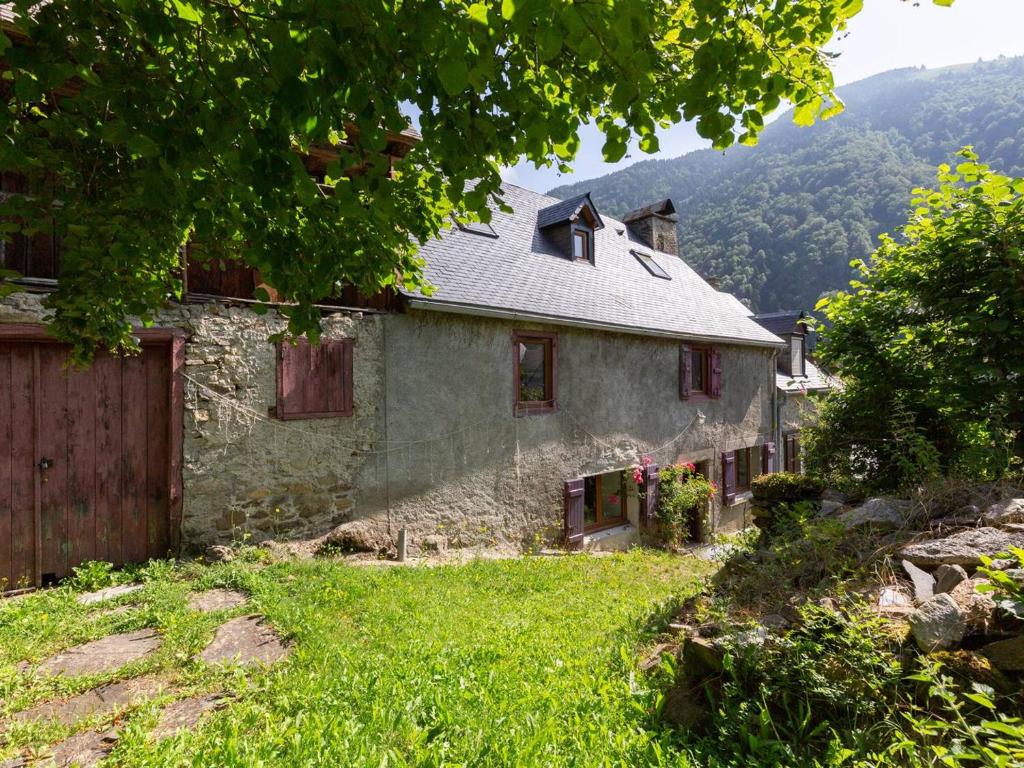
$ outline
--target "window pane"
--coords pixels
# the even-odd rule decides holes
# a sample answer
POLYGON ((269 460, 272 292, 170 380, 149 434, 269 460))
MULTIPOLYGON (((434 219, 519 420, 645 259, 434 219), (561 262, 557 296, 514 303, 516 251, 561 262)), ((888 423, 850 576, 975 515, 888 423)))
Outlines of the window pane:
POLYGON ((596 476, 584 477, 584 525, 594 525, 597 521, 597 480, 596 476))
POLYGON ((519 343, 519 402, 541 402, 550 399, 547 395, 546 389, 547 375, 547 343, 543 341, 525 341, 519 343))
POLYGON ((691 390, 697 392, 704 392, 706 389, 705 382, 706 360, 706 350, 693 350, 691 365, 692 370, 691 379, 691 390))
POLYGON ((801 338, 797 337, 792 337, 790 341, 791 345, 790 356, 791 354, 791 375, 802 375, 803 371, 802 352, 803 343, 801 338))
POLYGON ((736 483, 737 489, 744 489, 748 488, 750 479, 749 454, 748 449, 740 449, 735 452, 736 476, 736 483))
POLYGON ((602 507, 602 516, 605 521, 624 518, 624 494, 623 477, 621 472, 602 474, 601 479, 602 507))
POLYGON ((586 247, 586 233, 577 230, 574 234, 574 247, 573 254, 574 258, 579 259, 587 258, 586 247))

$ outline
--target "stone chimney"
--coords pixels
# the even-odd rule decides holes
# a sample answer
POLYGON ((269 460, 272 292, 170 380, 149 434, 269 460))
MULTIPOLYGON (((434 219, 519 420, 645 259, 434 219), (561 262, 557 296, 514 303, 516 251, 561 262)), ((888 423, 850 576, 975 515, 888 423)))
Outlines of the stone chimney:
POLYGON ((623 220, 632 236, 638 239, 653 249, 674 255, 679 256, 677 225, 679 220, 671 199, 665 199, 628 213, 623 220))

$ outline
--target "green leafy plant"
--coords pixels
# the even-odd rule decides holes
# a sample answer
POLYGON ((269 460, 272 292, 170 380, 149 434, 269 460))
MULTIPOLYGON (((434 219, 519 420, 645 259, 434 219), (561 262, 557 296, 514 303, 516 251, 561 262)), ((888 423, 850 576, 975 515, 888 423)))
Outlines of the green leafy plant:
POLYGON ((688 536, 692 530, 698 533, 698 538, 702 539, 708 528, 706 517, 708 506, 708 499, 715 493, 715 484, 697 471, 695 465, 690 463, 665 466, 661 468, 658 474, 658 495, 657 515, 664 538, 671 544, 677 544, 688 536))
POLYGON ((986 556, 982 556, 982 566, 978 568, 978 573, 987 579, 989 583, 978 585, 977 590, 981 592, 991 592, 996 603, 999 607, 1017 619, 1024 620, 1024 582, 1013 575, 1019 575, 1024 567, 1024 549, 1017 547, 1010 547, 1009 552, 1001 554, 998 559, 1016 559, 1016 574, 1012 574, 1006 570, 993 568, 993 558, 986 556))
POLYGON ((809 475, 785 472, 761 474, 752 480, 750 485, 753 498, 758 501, 773 502, 781 501, 786 502, 794 502, 819 498, 825 488, 823 481, 816 477, 809 475))
POLYGON ((825 365, 842 377, 843 385, 824 398, 818 424, 807 430, 804 455, 809 468, 830 480, 837 477, 856 478, 883 490, 908 487, 943 474, 986 479, 1000 477, 1024 455, 1024 317, 1020 299, 1024 268, 1024 179, 1002 176, 983 164, 970 148, 963 149, 956 167, 940 165, 935 189, 914 189, 912 214, 899 236, 884 236, 870 261, 855 264, 860 274, 847 291, 822 299, 817 308, 826 315, 819 352, 825 365))
POLYGON ((72 569, 72 576, 69 582, 72 588, 91 591, 107 587, 117 583, 118 579, 112 563, 101 561, 88 561, 72 569))

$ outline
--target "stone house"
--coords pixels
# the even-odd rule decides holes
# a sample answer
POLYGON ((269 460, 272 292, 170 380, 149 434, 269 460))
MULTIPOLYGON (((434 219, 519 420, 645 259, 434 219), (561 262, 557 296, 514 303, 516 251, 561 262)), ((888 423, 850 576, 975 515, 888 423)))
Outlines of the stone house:
MULTIPOLYGON (((66 350, 46 336, 44 299, 59 272, 55 240, 16 238, 6 244, 0 264, 24 274, 20 291, 0 300, 0 573, 7 587, 58 580, 83 560, 137 561, 220 542, 315 537, 344 525, 375 546, 392 547, 400 527, 407 529, 411 544, 485 545, 524 548, 543 543, 596 548, 627 545, 651 524, 653 493, 643 498, 631 471, 646 456, 653 465, 692 461, 722 488, 712 505, 713 526, 720 531, 745 526, 750 479, 775 467, 778 440, 776 357, 787 345, 734 300, 702 280, 678 254, 674 208, 667 199, 632 213, 621 222, 601 214, 587 195, 564 202, 508 184, 504 194, 514 213, 495 210, 490 224, 457 224, 422 249, 432 295, 410 292, 363 297, 348 289, 322 307, 324 334, 319 347, 266 341, 286 324, 277 312, 256 313, 252 296, 258 277, 240 265, 218 273, 187 266, 187 298, 162 310, 155 328, 139 331, 144 353, 123 359, 101 354, 88 371, 65 371, 66 350)), ((655 486, 652 467, 641 485, 655 486)))

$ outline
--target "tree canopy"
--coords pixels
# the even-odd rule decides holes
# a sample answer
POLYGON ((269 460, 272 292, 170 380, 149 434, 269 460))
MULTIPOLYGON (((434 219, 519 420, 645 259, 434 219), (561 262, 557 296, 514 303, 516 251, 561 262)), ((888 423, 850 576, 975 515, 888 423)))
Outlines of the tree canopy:
POLYGON ((50 298, 55 332, 87 357, 94 343, 113 348, 132 345, 130 317, 147 320, 168 296, 180 292, 178 247, 187 240, 251 265, 289 303, 290 332, 317 335, 318 315, 312 304, 348 281, 368 291, 396 283, 421 284, 417 245, 436 235, 452 214, 488 218, 487 203, 500 202, 500 168, 524 157, 536 163, 567 163, 575 156, 581 122, 595 122, 605 135, 604 154, 610 161, 621 157, 633 136, 648 153, 657 149, 656 128, 687 118, 717 146, 754 141, 766 115, 786 99, 796 105, 797 120, 808 122, 840 110, 823 47, 861 7, 862 0, 620 0, 608 3, 505 0, 489 2, 257 0, 52 0, 15 0, 1 45, 4 102, 0 169, 28 176, 32 195, 4 201, 7 228, 38 229, 56 223, 63 259, 60 287, 50 298), (394 171, 381 153, 389 133, 403 131, 410 109, 418 110, 422 139, 394 171), (301 155, 316 146, 347 148, 325 171, 326 190, 308 175, 301 155))
POLYGON ((809 465, 830 476, 873 477, 878 484, 890 487, 914 483, 931 474, 961 473, 973 478, 999 476, 1024 458, 1024 180, 995 173, 969 148, 962 151, 958 166, 940 165, 935 189, 915 189, 912 216, 902 231, 902 242, 886 234, 871 260, 854 264, 861 276, 846 290, 818 303, 828 320, 818 349, 824 363, 842 376, 843 386, 825 399, 820 424, 810 432, 809 465))

